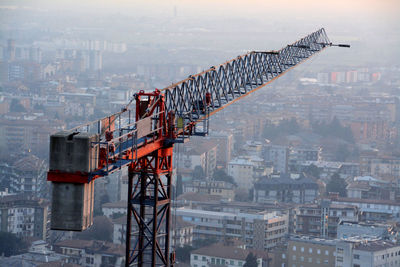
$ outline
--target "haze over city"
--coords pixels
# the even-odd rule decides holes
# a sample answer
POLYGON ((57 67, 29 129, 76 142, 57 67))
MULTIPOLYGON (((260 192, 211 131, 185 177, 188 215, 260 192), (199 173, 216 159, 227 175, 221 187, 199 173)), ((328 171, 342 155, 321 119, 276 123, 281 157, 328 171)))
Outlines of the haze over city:
POLYGON ((400 0, 277 1, 247 0, 192 1, 184 0, 115 1, 97 0, 2 0, 0 4, 0 256, 0 266, 189 266, 300 267, 311 266, 362 267, 400 266, 400 0))

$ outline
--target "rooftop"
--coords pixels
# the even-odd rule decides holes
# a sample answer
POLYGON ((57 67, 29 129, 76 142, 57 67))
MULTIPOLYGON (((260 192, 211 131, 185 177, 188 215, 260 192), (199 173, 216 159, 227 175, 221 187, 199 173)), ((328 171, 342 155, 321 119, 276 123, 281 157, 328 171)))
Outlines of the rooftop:
POLYGON ((257 259, 258 258, 268 259, 268 253, 263 251, 258 251, 254 250, 244 249, 232 246, 226 246, 220 243, 205 247, 192 251, 191 254, 203 255, 208 256, 217 257, 227 259, 242 260, 244 261, 249 253, 251 252, 256 255, 257 259))
POLYGON ((400 248, 400 245, 386 241, 380 240, 374 240, 376 241, 372 241, 368 242, 368 241, 358 243, 355 248, 355 249, 363 251, 368 251, 372 252, 386 250, 386 249, 395 248, 395 247, 400 248))
POLYGON ((118 256, 124 256, 125 254, 125 247, 123 246, 104 241, 86 240, 64 240, 55 244, 56 247, 63 247, 72 248, 83 249, 89 251, 93 253, 98 253, 100 254, 105 253, 118 256))

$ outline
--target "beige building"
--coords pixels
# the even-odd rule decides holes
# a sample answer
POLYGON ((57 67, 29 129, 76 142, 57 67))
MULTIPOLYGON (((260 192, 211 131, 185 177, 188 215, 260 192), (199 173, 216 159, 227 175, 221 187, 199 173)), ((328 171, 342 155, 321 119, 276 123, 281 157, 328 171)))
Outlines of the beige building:
POLYGON ((224 199, 229 200, 233 200, 235 195, 235 186, 232 184, 222 181, 218 181, 210 180, 206 181, 202 180, 195 180, 187 184, 186 182, 184 185, 184 193, 192 192, 220 196, 224 199))
POLYGON ((287 257, 289 267, 313 267, 318 266, 335 267, 335 261, 336 241, 328 239, 313 238, 308 236, 299 236, 290 238, 288 244, 287 255, 282 254, 283 257, 287 257))

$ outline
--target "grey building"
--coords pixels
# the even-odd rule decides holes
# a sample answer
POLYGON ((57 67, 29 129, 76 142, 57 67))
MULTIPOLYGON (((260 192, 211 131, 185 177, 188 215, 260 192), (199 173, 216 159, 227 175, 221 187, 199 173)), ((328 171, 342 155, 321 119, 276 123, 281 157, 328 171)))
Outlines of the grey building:
POLYGON ((2 231, 9 232, 21 237, 31 237, 46 240, 48 231, 49 221, 48 212, 49 214, 49 202, 43 199, 42 199, 21 195, 8 195, 0 197, 0 230, 2 231))
POLYGON ((318 185, 315 181, 308 177, 303 174, 280 174, 279 176, 271 175, 271 176, 262 178, 257 181, 254 186, 254 201, 261 203, 282 202, 291 203, 312 203, 318 196, 318 185))
POLYGON ((289 149, 287 146, 273 145, 269 145, 271 144, 264 146, 263 152, 263 156, 265 161, 269 161, 273 162, 274 168, 274 170, 279 172, 282 173, 287 173, 288 169, 289 157, 289 149))

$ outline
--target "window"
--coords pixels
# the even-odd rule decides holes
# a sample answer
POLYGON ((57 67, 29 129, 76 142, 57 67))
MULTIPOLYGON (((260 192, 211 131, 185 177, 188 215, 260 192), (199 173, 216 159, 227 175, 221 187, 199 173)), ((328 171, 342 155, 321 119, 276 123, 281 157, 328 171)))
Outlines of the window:
POLYGON ((325 250, 325 255, 329 256, 327 255, 329 255, 329 251, 327 250, 325 250))
POLYGON ((301 255, 300 259, 303 263, 304 260, 304 257, 302 256, 301 255))
POLYGON ((318 264, 320 264, 320 259, 318 257, 316 260, 317 265, 318 264))
POLYGON ((296 246, 293 246, 292 250, 295 251, 296 251, 296 246))
POLYGON ((301 252, 304 252, 304 247, 301 247, 301 252))
POLYGON ((234 261, 232 260, 230 260, 230 265, 234 265, 234 261))
POLYGON ((296 260, 296 255, 293 255, 292 258, 294 260, 296 260))
POLYGON ((360 259, 360 255, 358 254, 354 254, 353 257, 355 259, 360 259))
POLYGON ((343 262, 343 257, 339 256, 337 258, 337 262, 343 262))
POLYGON ((317 249, 317 254, 321 254, 321 250, 319 249, 317 249))
POLYGON ((284 254, 282 254, 282 259, 285 259, 286 257, 286 255, 284 254))
POLYGON ((206 261, 206 257, 204 255, 202 258, 202 261, 206 261))
POLYGON ((314 251, 313 250, 312 248, 309 248, 309 252, 310 254, 314 251))
POLYGON ((310 256, 308 259, 309 264, 310 263, 312 263, 312 258, 310 256))
POLYGON ((196 255, 194 255, 194 260, 198 260, 198 256, 196 255))
POLYGON ((326 258, 326 260, 324 260, 324 264, 329 264, 329 262, 326 258))
POLYGON ((353 267, 362 267, 358 264, 354 264, 353 267))

